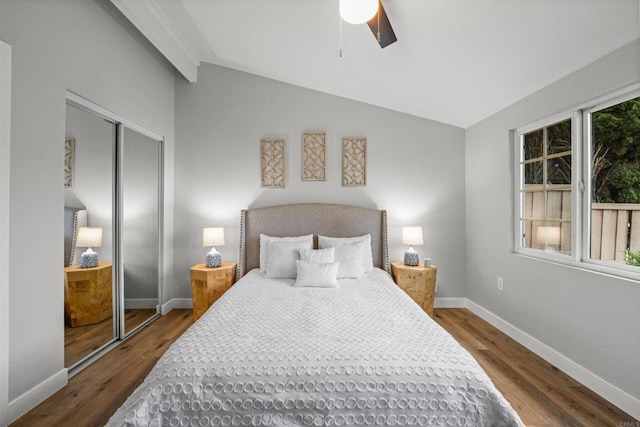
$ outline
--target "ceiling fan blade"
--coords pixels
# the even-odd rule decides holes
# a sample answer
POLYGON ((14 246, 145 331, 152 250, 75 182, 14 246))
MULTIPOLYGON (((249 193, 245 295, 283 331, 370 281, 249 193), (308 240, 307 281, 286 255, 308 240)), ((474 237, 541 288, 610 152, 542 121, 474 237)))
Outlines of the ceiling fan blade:
POLYGON ((374 36, 382 49, 397 41, 397 38, 381 1, 379 0, 379 6, 378 11, 374 17, 370 19, 367 23, 374 36))

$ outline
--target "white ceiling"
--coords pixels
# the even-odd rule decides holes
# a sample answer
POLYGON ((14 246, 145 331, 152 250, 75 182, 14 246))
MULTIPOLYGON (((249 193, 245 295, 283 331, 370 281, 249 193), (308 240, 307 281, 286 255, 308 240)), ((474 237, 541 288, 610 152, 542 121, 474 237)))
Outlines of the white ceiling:
POLYGON ((201 61, 220 65, 335 95, 466 128, 593 61, 640 37, 640 0, 382 0, 399 41, 381 50, 367 26, 343 23, 343 56, 339 58, 340 32, 337 0, 111 0, 176 67, 189 81, 197 81, 197 68, 201 61))

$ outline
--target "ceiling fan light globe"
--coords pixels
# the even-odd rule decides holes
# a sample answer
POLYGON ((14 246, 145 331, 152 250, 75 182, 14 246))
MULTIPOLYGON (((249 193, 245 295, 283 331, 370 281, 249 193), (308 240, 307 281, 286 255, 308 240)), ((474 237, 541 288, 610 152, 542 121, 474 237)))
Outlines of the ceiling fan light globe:
POLYGON ((365 23, 375 16, 378 10, 378 0, 340 0, 339 4, 340 14, 341 18, 348 23, 353 24, 361 24, 365 23))

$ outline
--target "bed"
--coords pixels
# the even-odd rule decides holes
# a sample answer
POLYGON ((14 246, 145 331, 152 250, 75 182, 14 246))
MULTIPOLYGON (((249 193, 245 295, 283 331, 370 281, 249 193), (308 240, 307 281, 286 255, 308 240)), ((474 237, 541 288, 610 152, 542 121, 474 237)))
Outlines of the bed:
MULTIPOLYGON (((240 253, 237 275, 242 278, 169 348, 143 382, 108 422, 110 426, 133 425, 184 426, 227 425, 405 425, 522 426, 518 416, 470 354, 393 283, 389 275, 385 211, 343 205, 299 204, 242 211, 240 253), (312 249, 299 248, 300 255, 315 256, 330 250, 338 258, 339 243, 332 249, 327 243, 343 241, 348 253, 366 236, 365 242, 370 241, 372 267, 359 277, 335 279, 336 287, 299 287, 306 262, 296 260, 298 277, 271 279, 272 265, 287 257, 276 257, 265 264, 265 252, 271 257, 290 243, 272 243, 284 237, 312 235, 312 249)), ((311 265, 335 269, 337 262, 311 265)))

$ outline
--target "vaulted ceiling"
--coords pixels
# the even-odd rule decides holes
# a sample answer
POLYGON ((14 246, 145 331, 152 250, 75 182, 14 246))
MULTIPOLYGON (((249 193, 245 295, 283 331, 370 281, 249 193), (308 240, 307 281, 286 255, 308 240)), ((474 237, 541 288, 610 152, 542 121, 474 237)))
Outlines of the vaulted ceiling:
POLYGON ((111 0, 136 27, 168 58, 187 80, 195 82, 200 62, 212 63, 335 95, 466 128, 597 59, 640 37, 640 0, 382 0, 399 42, 381 50, 367 25, 342 24, 342 40, 337 0, 111 0))

